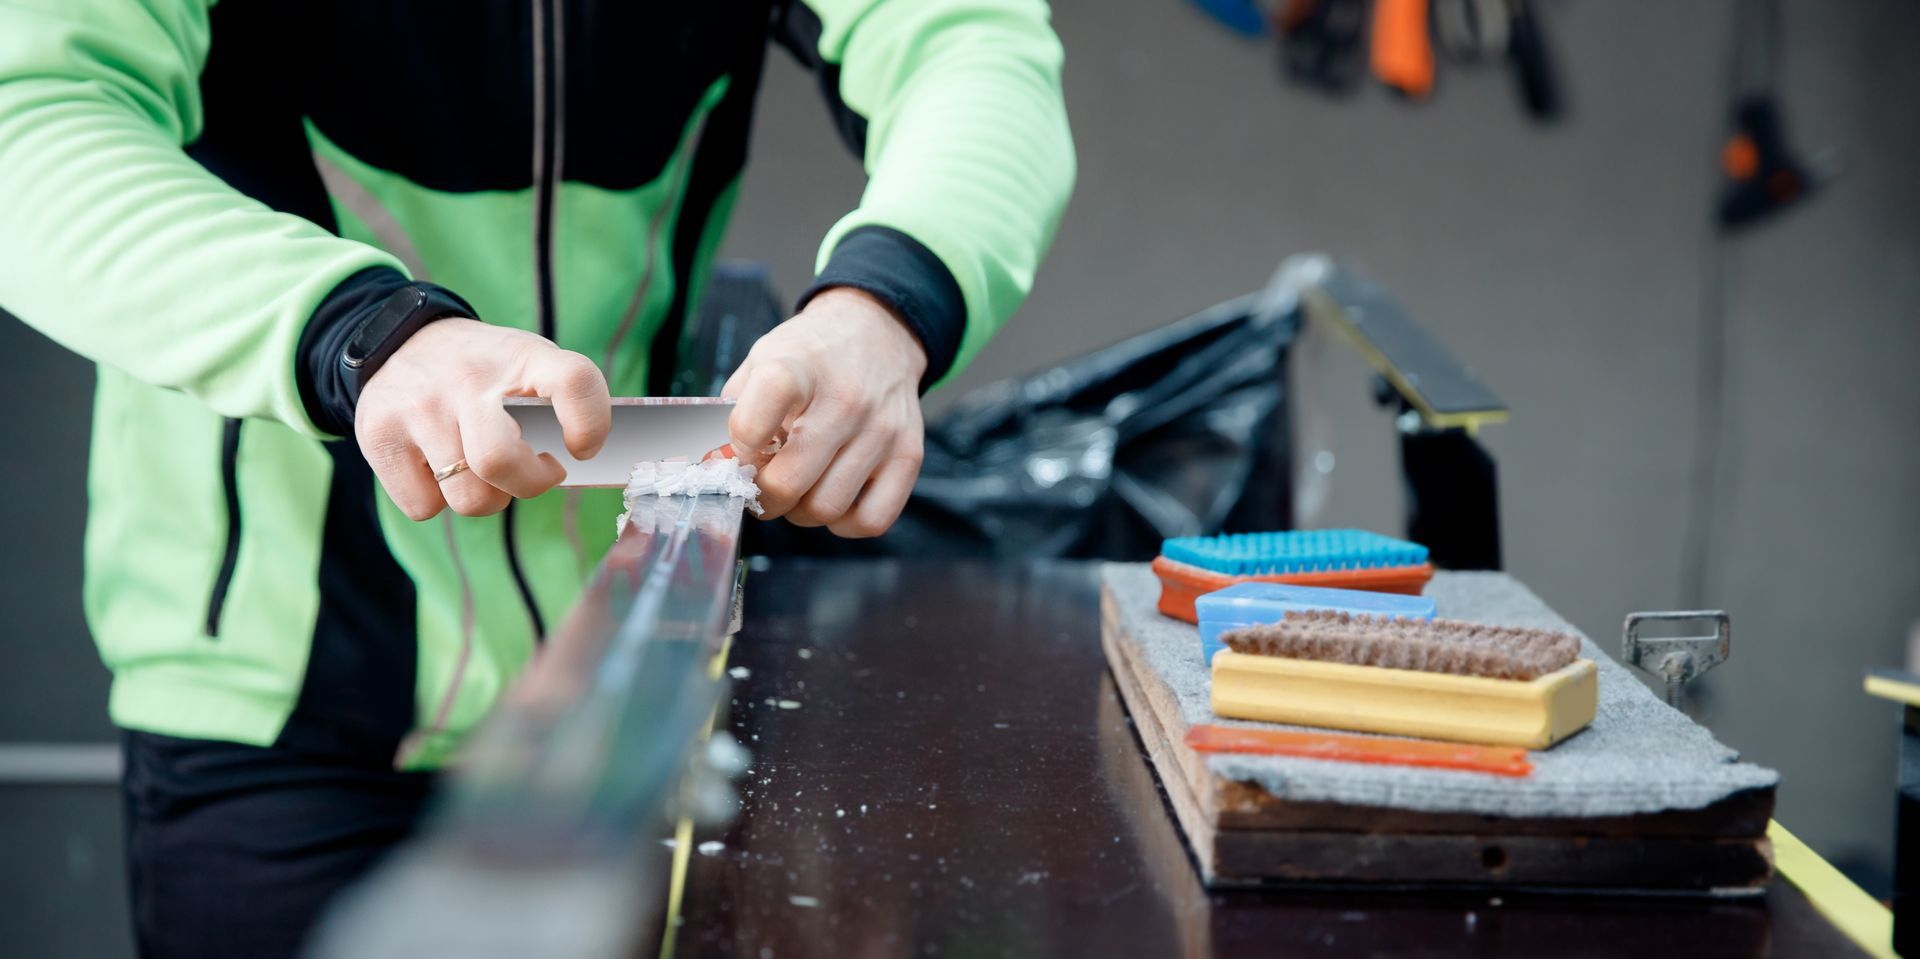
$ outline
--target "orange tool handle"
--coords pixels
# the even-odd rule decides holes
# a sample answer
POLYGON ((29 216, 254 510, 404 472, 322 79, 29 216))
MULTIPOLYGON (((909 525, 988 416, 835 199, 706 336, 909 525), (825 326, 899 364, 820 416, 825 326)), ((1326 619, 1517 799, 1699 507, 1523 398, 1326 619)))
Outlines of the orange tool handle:
POLYGON ((1434 56, 1429 36, 1428 0, 1376 0, 1371 41, 1371 68, 1381 81, 1409 96, 1418 98, 1427 96, 1433 90, 1435 71, 1434 56))
POLYGON ((1254 581, 1416 595, 1420 595, 1434 572, 1431 562, 1414 566, 1386 567, 1310 572, 1230 576, 1182 564, 1159 555, 1150 566, 1163 585, 1157 609, 1164 615, 1197 625, 1196 599, 1201 595, 1243 582, 1254 581))
POLYGON ((1361 763, 1465 770, 1512 777, 1528 777, 1533 770, 1524 749, 1316 732, 1221 727, 1209 724, 1191 727, 1185 737, 1186 744, 1197 751, 1273 755, 1361 763))

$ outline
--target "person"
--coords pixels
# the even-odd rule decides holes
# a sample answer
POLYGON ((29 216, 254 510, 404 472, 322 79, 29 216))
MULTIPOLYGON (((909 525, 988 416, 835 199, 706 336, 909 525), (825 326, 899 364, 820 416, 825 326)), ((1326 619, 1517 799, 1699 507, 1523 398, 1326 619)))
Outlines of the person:
POLYGON ((552 491, 564 469, 528 448, 501 406, 503 396, 551 397, 573 454, 594 454, 609 430, 609 396, 668 393, 694 306, 737 195, 767 45, 777 42, 817 76, 832 121, 869 176, 860 204, 830 228, 797 313, 758 342, 730 383, 732 445, 751 454, 786 436, 759 473, 767 515, 849 536, 878 535, 898 516, 919 468, 922 392, 959 371, 1024 299, 1071 189, 1075 162, 1059 84, 1063 53, 1040 0, 762 0, 669 4, 528 0, 460 4, 174 0, 2 0, 0 21, 0 306, 99 366, 90 467, 84 607, 112 681, 110 715, 124 733, 128 858, 136 941, 146 956, 292 954, 327 900, 412 828, 431 783, 567 607, 612 536, 618 493, 552 491))

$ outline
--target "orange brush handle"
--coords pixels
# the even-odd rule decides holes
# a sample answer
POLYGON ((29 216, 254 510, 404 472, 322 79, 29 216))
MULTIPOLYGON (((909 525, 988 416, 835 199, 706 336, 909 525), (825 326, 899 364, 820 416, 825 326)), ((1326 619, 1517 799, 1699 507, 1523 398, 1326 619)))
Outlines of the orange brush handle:
POLYGON ((1347 762, 1463 770, 1513 777, 1527 777, 1533 771, 1525 749, 1317 732, 1232 728, 1208 724, 1190 728, 1184 740, 1188 746, 1198 751, 1287 756, 1347 762))
POLYGON ((1373 72, 1384 83, 1411 97, 1425 97, 1433 90, 1435 69, 1434 56, 1429 36, 1427 0, 1376 0, 1371 41, 1371 64, 1373 72))
POLYGON ((1199 596, 1242 582, 1254 581, 1420 595, 1433 573, 1432 564, 1318 572, 1231 576, 1176 562, 1160 556, 1150 566, 1163 585, 1157 609, 1164 615, 1190 623, 1197 623, 1196 601, 1199 596))

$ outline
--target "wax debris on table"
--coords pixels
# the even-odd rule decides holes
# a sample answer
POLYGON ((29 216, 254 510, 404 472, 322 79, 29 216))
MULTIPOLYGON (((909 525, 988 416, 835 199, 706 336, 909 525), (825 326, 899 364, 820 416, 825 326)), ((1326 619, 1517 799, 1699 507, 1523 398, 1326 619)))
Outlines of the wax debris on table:
POLYGON ((626 511, 617 519, 616 536, 624 530, 637 502, 648 496, 662 498, 678 495, 720 494, 744 499, 747 509, 757 516, 764 513, 758 499, 761 490, 754 482, 756 468, 731 457, 716 456, 694 464, 683 456, 660 461, 642 461, 634 465, 622 497, 626 511))

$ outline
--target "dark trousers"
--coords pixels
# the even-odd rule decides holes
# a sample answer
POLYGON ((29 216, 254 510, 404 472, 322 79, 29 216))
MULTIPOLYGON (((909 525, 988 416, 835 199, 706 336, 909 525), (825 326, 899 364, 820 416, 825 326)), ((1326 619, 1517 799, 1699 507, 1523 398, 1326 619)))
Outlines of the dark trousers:
POLYGON ((126 830, 132 920, 139 954, 148 958, 244 956, 256 959, 296 956, 333 894, 361 876, 417 825, 435 778, 428 775, 305 757, 285 750, 128 732, 124 735, 126 830))

